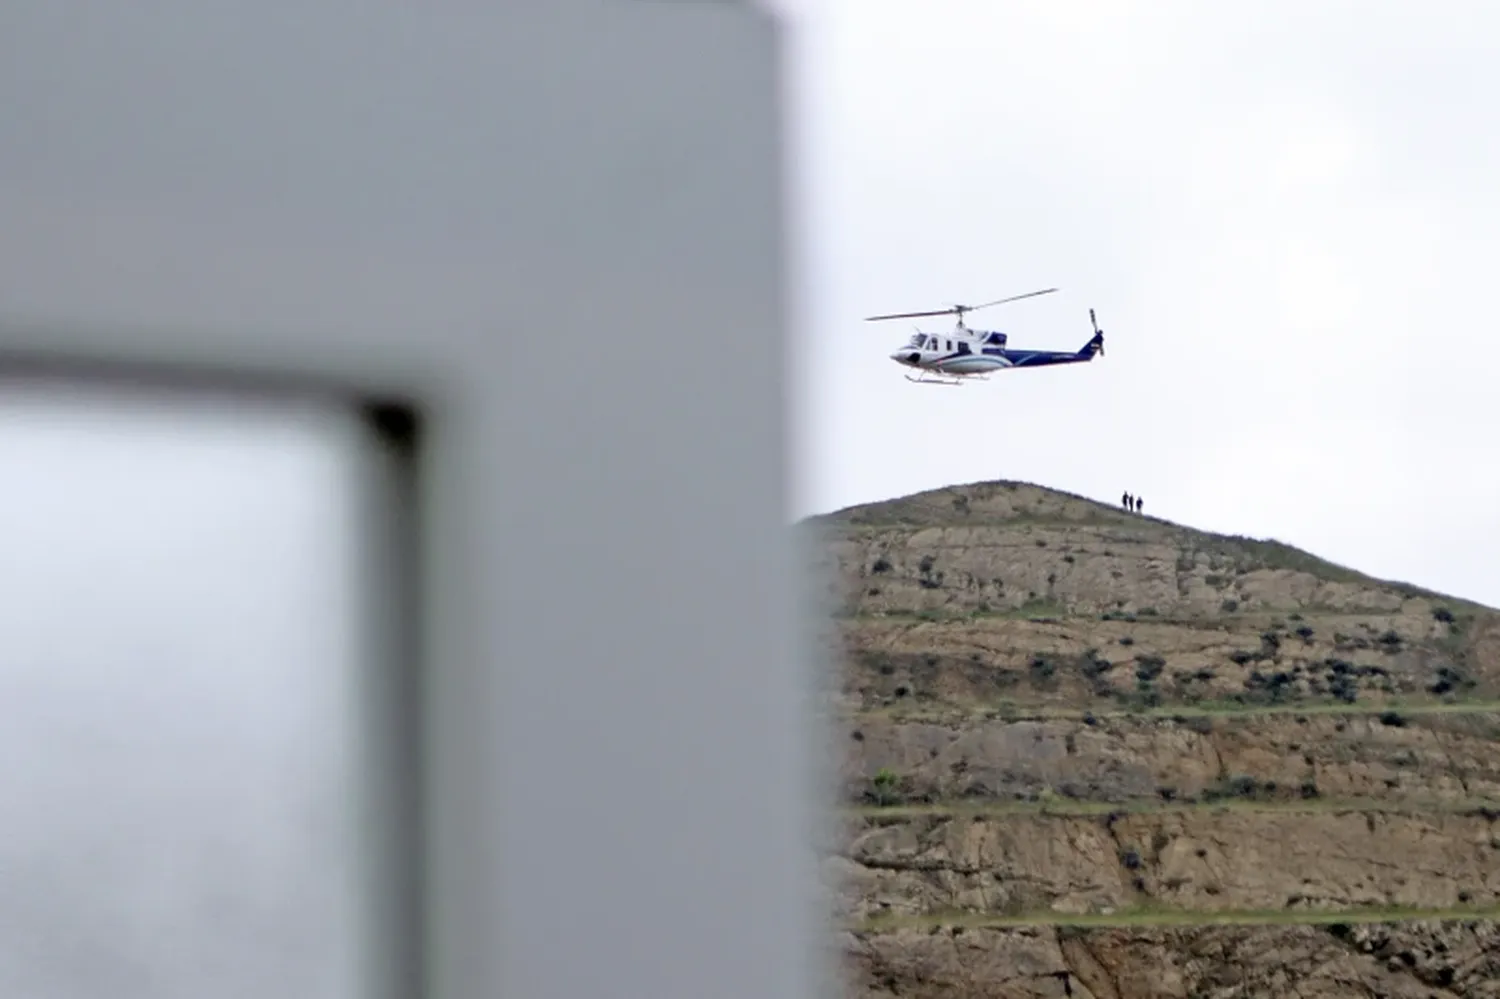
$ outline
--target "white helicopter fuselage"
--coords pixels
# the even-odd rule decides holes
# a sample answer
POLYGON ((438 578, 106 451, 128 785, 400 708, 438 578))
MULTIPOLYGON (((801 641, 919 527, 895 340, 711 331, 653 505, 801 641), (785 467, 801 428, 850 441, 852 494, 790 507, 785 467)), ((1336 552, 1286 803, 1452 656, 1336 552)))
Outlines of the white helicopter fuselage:
POLYGON ((907 344, 890 355, 891 359, 905 366, 925 371, 951 375, 981 375, 1012 366, 1012 362, 1005 354, 1005 334, 985 333, 980 336, 950 333, 942 334, 917 333, 907 344))

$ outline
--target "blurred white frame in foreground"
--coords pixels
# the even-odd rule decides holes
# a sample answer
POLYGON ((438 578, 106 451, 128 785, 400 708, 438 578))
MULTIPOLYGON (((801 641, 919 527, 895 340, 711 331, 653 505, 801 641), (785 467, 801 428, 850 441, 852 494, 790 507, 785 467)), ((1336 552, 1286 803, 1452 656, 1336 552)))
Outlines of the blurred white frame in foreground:
POLYGON ((0 364, 7 373, 243 389, 342 400, 367 416, 370 691, 370 816, 366 995, 758 999, 809 996, 824 983, 815 857, 816 773, 786 485, 783 133, 779 26, 753 3, 557 0, 441 7, 314 2, 211 5, 175 0, 89 7, 14 0, 0 7, 0 364))

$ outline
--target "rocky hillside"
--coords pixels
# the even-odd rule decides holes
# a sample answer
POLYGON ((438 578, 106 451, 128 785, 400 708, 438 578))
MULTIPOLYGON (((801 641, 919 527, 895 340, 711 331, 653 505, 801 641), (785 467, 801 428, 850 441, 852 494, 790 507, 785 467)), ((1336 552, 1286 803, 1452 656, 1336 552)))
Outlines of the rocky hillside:
POLYGON ((1500 997, 1500 613, 1472 603, 1361 575, 1278 543, 1208 534, 1029 484, 999 482, 953 487, 809 520, 835 612, 832 700, 836 704, 843 824, 825 862, 845 934, 850 996, 977 997, 1500 997))

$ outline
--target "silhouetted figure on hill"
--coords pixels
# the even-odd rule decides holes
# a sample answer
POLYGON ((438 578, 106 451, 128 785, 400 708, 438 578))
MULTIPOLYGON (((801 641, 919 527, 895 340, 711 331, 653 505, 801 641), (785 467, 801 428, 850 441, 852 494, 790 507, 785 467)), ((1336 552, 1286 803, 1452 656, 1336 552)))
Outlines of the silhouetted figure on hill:
POLYGON ((1134 498, 1136 512, 1140 512, 1142 508, 1143 504, 1143 500, 1139 497, 1134 498))
POLYGON ((1127 510, 1132 509, 1132 496, 1126 491, 1122 496, 1122 504, 1127 510))

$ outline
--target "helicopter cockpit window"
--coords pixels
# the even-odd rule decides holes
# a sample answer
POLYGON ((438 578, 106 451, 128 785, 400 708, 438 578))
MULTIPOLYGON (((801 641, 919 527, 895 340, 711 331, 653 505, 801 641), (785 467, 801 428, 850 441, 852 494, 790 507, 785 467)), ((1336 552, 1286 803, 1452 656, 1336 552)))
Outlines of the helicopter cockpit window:
POLYGON ((925 343, 925 335, 921 334, 914 334, 909 342, 909 346, 917 348, 921 348, 925 343))

